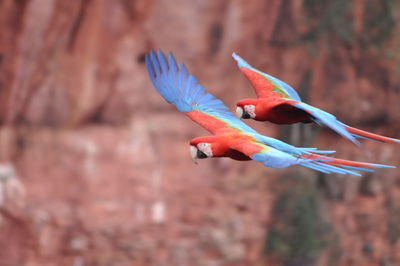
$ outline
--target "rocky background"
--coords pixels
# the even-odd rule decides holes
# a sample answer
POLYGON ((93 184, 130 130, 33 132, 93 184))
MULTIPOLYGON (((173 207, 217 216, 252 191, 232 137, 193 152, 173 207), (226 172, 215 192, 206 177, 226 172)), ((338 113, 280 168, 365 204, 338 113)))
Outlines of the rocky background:
MULTIPOLYGON (((220 97, 232 108, 238 99, 255 95, 230 56, 234 50, 256 67, 280 78, 297 88, 305 101, 335 114, 344 122, 374 132, 400 138, 400 6, 398 1, 382 0, 226 0, 222 1, 204 0, 0 0, 0 266, 28 265, 33 266, 67 265, 78 266, 173 265, 180 266, 295 265, 400 265, 400 171, 395 169, 381 170, 361 177, 325 175, 297 167, 282 170, 270 169, 254 162, 238 162, 227 159, 202 160, 198 166, 190 163, 188 140, 209 133, 179 113, 156 93, 148 79, 143 57, 151 48, 173 52, 210 92, 220 97)), ((367 155, 333 133, 310 125, 277 127, 270 124, 249 121, 260 132, 297 145, 338 150, 337 157, 400 165, 399 146, 369 142, 364 143, 371 154, 367 155)))

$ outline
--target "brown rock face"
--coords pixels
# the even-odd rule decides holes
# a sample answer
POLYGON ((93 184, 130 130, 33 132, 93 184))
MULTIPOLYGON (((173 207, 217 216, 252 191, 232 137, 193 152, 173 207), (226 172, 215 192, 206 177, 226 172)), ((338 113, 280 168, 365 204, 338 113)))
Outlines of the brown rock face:
MULTIPOLYGON (((239 162, 226 159, 203 160, 198 166, 190 162, 188 142, 191 138, 208 134, 165 102, 156 92, 149 81, 144 63, 144 55, 152 49, 172 51, 178 60, 185 63, 201 84, 232 108, 237 100, 255 95, 230 56, 234 50, 257 68, 282 79, 296 88, 305 101, 334 114, 345 123, 384 135, 400 138, 400 74, 399 5, 394 1, 340 0, 334 1, 300 0, 213 1, 209 0, 83 0, 77 1, 35 0, 2 0, 0 7, 0 265, 139 265, 400 265, 400 175, 397 169, 380 170, 360 177, 321 175, 296 166, 285 170, 269 169, 255 162, 239 162)), ((248 121, 250 125, 266 135, 279 138, 295 145, 338 150, 338 157, 399 165, 398 146, 365 141, 370 157, 332 132, 309 125, 277 127, 271 124, 248 121)))

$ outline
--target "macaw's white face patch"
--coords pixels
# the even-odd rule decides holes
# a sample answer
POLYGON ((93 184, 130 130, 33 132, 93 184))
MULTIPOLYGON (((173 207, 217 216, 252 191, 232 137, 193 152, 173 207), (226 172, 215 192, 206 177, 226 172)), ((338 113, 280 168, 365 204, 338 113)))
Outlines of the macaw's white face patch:
POLYGON ((254 118, 256 117, 255 110, 255 106, 253 105, 245 105, 244 108, 245 113, 246 113, 251 117, 249 118, 254 118))
POLYGON ((198 143, 197 146, 198 149, 202 152, 208 157, 212 157, 213 155, 211 147, 211 144, 209 143, 198 143))
POLYGON ((197 151, 198 151, 197 147, 193 146, 190 146, 190 154, 192 159, 195 164, 197 164, 197 151))
POLYGON ((237 118, 241 119, 243 117, 244 111, 242 108, 243 107, 238 106, 236 109, 236 113, 235 113, 237 118))

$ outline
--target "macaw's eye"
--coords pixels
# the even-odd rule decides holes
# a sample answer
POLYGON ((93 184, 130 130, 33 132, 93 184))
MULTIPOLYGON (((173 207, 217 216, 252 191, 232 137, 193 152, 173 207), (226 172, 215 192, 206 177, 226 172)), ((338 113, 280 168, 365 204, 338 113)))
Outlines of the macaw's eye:
POLYGON ((245 105, 244 108, 244 112, 242 118, 247 119, 251 118, 255 118, 256 117, 255 110, 255 106, 253 105, 245 105))

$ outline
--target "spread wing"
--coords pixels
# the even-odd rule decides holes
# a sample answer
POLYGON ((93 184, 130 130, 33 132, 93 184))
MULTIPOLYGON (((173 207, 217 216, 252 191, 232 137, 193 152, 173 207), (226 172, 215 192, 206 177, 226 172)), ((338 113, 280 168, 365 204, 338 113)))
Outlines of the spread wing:
POLYGON ((342 136, 347 139, 351 141, 356 145, 360 147, 361 147, 361 145, 353 135, 347 130, 345 125, 339 121, 337 120, 335 116, 329 113, 317 108, 302 102, 293 102, 292 104, 293 106, 302 110, 310 114, 314 119, 316 123, 325 125, 335 131, 342 136))
POLYGON ((276 93, 282 97, 287 98, 293 99, 298 101, 302 101, 301 100, 298 94, 291 86, 284 82, 272 76, 262 72, 256 69, 249 64, 237 54, 233 53, 232 56, 237 62, 238 66, 252 84, 257 94, 258 98, 264 98, 269 97, 272 93, 276 93))
POLYGON ((156 89, 164 98, 168 102, 174 104, 179 111, 184 113, 191 119, 205 128, 213 134, 217 134, 223 130, 230 129, 234 131, 238 131, 255 133, 257 132, 245 124, 231 113, 221 100, 218 99, 206 91, 204 87, 199 84, 194 76, 190 74, 184 64, 177 65, 176 60, 170 52, 167 59, 161 51, 156 52, 152 51, 145 56, 148 73, 153 84, 156 89))

